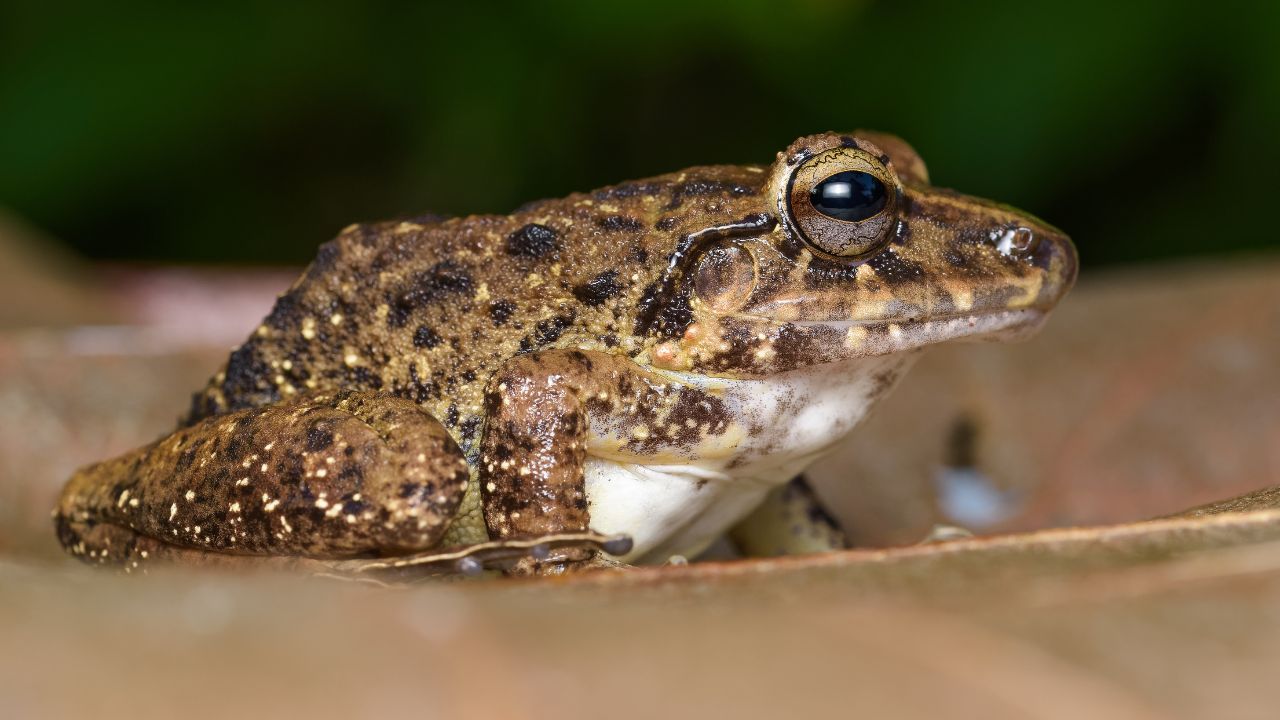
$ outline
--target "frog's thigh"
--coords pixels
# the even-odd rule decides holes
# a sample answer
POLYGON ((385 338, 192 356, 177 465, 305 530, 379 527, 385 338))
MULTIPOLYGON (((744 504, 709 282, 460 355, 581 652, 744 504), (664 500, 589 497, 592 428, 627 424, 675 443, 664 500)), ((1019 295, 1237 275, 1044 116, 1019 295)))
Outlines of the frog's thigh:
POLYGON ((191 550, 247 555, 344 556, 373 551, 393 552, 426 549, 438 542, 464 493, 469 471, 463 455, 438 422, 409 401, 389 395, 349 392, 307 395, 280 405, 212 417, 141 449, 79 470, 66 485, 54 515, 60 540, 70 552, 92 562, 123 564, 157 555, 187 559, 191 550))
POLYGON ((730 530, 730 537, 744 555, 761 557, 815 553, 843 549, 847 546, 845 537, 837 522, 824 510, 819 499, 802 476, 798 476, 787 484, 771 490, 759 507, 730 530))
POLYGON ((492 379, 486 394, 486 424, 478 466, 484 515, 492 538, 527 537, 560 532, 580 532, 588 529, 589 516, 583 469, 587 454, 589 416, 608 417, 645 385, 645 371, 627 358, 600 353, 566 350, 553 350, 513 357, 492 379))

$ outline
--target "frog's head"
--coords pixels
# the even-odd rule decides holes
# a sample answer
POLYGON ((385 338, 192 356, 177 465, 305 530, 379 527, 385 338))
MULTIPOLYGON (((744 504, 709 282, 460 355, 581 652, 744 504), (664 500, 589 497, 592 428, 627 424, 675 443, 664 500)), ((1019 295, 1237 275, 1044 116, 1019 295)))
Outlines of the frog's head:
POLYGON ((820 363, 907 351, 946 340, 1023 337, 1036 329, 1074 282, 1077 264, 1074 246, 1062 231, 1011 207, 930 186, 923 161, 904 141, 892 136, 863 132, 851 135, 829 133, 800 138, 782 153, 769 171, 761 214, 707 237, 689 256, 682 280, 694 317, 682 335, 654 347, 655 364, 733 374, 767 374, 820 363))

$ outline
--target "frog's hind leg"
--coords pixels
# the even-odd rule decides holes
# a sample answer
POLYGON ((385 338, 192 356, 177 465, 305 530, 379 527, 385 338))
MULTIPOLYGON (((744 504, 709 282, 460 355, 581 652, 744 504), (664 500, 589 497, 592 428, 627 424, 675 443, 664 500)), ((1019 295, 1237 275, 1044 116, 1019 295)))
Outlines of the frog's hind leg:
POLYGON ((143 561, 156 559, 225 561, 291 557, 334 558, 419 551, 439 543, 465 492, 470 470, 462 453, 440 424, 410 401, 384 394, 346 392, 307 394, 278 405, 212 417, 126 455, 82 468, 68 481, 53 515, 59 539, 69 552, 89 562, 131 568, 143 561))
POLYGON ((763 503, 730 530, 730 539, 744 555, 760 557, 817 553, 843 549, 847 547, 845 535, 834 518, 822 507, 821 502, 803 476, 798 476, 785 485, 776 488, 769 493, 763 503))

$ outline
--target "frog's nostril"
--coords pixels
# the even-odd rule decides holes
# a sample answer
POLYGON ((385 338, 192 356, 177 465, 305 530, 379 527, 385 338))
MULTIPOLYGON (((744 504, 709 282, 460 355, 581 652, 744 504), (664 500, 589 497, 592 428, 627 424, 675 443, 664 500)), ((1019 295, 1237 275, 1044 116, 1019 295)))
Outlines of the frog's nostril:
POLYGON ((999 252, 1006 255, 1023 255, 1035 250, 1040 241, 1040 237, 1032 230, 1024 226, 1016 226, 995 229, 991 233, 991 238, 999 252))

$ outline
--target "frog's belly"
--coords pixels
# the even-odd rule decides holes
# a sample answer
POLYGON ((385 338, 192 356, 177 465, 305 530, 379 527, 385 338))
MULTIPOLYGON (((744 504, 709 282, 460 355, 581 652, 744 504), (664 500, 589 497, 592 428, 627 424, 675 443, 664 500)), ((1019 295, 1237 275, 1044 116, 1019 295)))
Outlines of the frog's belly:
POLYGON ((645 466, 589 457, 584 471, 592 528, 600 532, 631 534, 634 543, 632 552, 622 559, 631 562, 663 562, 673 555, 693 556, 701 552, 727 529, 757 506, 774 483, 734 478, 722 472, 706 470, 690 465, 645 466))
POLYGON ((635 547, 625 560, 636 562, 663 562, 672 554, 694 556, 754 509, 771 489, 795 477, 852 430, 875 401, 885 393, 914 357, 900 354, 808 368, 762 379, 734 380, 664 372, 675 381, 698 386, 723 398, 737 429, 689 450, 687 458, 672 464, 629 463, 617 458, 588 457, 584 473, 592 527, 597 531, 632 535, 635 547))

